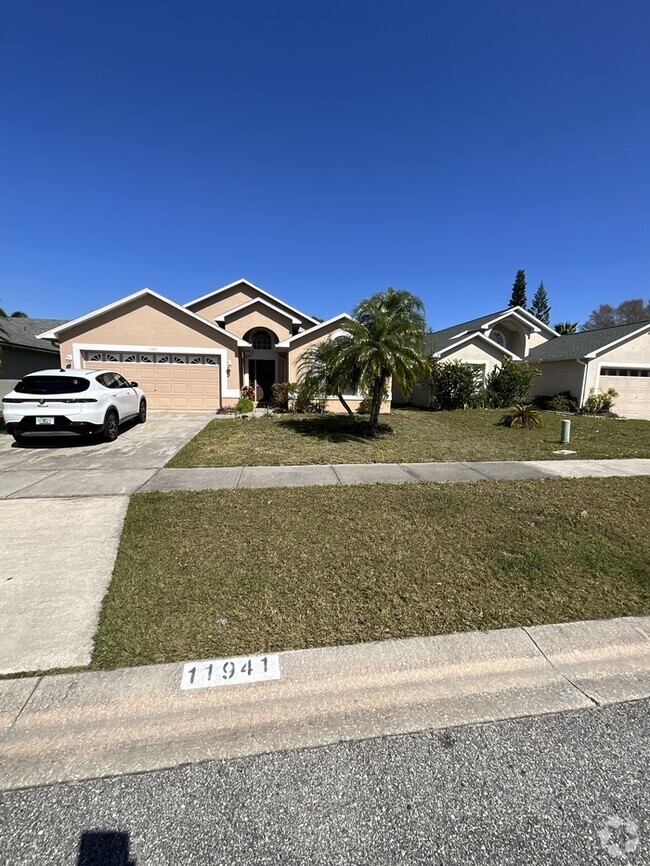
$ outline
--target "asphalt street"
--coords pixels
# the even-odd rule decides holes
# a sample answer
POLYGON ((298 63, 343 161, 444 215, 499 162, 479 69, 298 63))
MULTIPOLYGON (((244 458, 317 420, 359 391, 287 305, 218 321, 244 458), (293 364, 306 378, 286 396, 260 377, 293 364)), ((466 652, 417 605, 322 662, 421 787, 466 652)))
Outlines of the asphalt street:
POLYGON ((59 866, 158 866, 166 864, 391 864, 497 864, 553 864, 557 866, 588 864, 650 865, 650 701, 639 701, 602 708, 341 744, 317 749, 281 752, 256 757, 181 766, 177 769, 4 793, 0 802, 2 864, 55 864, 59 866))

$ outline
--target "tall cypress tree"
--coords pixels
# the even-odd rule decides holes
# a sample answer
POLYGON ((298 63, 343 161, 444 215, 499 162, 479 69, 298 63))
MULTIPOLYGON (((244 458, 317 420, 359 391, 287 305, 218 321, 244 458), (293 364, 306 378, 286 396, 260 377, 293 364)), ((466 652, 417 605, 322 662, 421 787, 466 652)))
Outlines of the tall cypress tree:
POLYGON ((517 271, 517 274, 513 285, 512 294, 508 306, 511 307, 519 306, 526 308, 527 301, 526 296, 526 283, 525 270, 521 269, 517 271))
POLYGON ((548 296, 542 280, 535 294, 529 312, 531 313, 543 322, 548 325, 550 321, 550 314, 551 308, 548 302, 548 296))

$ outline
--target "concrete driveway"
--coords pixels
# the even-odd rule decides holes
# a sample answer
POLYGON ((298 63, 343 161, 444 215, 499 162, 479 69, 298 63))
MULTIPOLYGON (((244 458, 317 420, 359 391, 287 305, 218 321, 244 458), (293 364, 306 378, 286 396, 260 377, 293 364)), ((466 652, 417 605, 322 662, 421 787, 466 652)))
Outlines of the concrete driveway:
POLYGON ((126 426, 115 443, 93 443, 75 439, 39 440, 32 446, 18 447, 10 436, 0 436, 0 526, 2 530, 2 556, 0 562, 0 669, 1 674, 88 665, 102 600, 110 582, 130 494, 139 488, 214 416, 208 413, 152 412, 146 424, 126 426))
POLYGON ((112 443, 91 441, 75 436, 41 439, 34 436, 27 446, 18 446, 10 436, 0 436, 0 499, 119 495, 128 495, 138 489, 214 417, 210 412, 171 412, 153 411, 145 425, 130 424, 123 427, 117 440, 112 443))

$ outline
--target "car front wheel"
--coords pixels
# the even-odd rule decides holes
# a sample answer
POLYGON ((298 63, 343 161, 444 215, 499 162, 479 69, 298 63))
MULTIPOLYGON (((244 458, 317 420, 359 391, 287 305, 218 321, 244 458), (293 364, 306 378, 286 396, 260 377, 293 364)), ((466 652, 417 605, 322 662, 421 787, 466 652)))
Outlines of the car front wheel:
POLYGON ((117 412, 113 409, 112 409, 107 412, 105 419, 103 434, 105 441, 111 442, 117 440, 119 429, 119 420, 117 412))
POLYGON ((142 424, 146 422, 147 418, 147 405, 146 400, 142 399, 140 402, 139 410, 137 418, 138 423, 142 424))

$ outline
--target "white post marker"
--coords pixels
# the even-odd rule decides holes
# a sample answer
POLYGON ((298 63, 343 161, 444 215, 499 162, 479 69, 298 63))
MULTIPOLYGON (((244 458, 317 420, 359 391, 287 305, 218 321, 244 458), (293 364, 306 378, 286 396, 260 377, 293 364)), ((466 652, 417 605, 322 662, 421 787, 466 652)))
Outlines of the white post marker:
POLYGON ((247 656, 185 662, 180 686, 180 690, 185 690, 227 685, 234 685, 262 681, 280 679, 279 654, 265 654, 267 655, 247 656))

